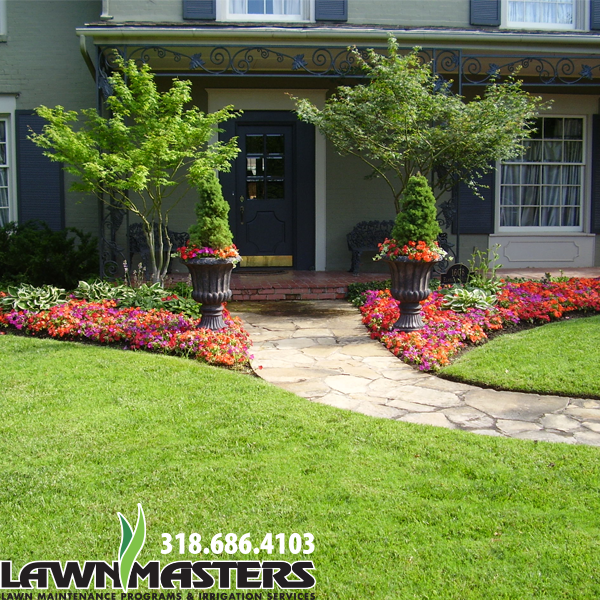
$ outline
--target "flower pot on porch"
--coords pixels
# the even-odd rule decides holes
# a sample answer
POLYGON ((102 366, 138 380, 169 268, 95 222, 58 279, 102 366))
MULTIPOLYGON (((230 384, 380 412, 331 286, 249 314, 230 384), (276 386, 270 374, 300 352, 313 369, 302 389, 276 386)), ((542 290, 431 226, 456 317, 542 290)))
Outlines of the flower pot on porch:
POLYGON ((393 325, 393 329, 406 332, 421 330, 424 326, 421 316, 421 307, 420 302, 428 298, 431 292, 429 288, 429 280, 436 263, 409 259, 408 257, 401 256, 391 260, 386 258, 391 274, 391 294, 399 303, 400 317, 397 322, 393 325))
POLYGON ((231 273, 236 260, 232 258, 222 259, 203 257, 190 259, 183 261, 190 272, 193 289, 192 296, 195 301, 201 303, 201 312, 202 316, 199 327, 218 331, 226 326, 222 316, 223 308, 223 302, 229 301, 232 296, 230 285, 231 273))

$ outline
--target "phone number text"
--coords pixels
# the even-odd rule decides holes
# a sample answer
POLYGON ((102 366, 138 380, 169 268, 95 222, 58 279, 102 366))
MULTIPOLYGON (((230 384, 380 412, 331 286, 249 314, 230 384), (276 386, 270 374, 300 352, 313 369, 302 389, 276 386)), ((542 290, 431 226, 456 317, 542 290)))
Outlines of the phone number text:
POLYGON ((207 545, 202 546, 202 536, 197 533, 192 533, 188 536, 182 532, 174 536, 168 533, 162 533, 163 545, 162 554, 170 554, 177 546, 180 555, 188 552, 192 554, 235 554, 239 552, 244 555, 252 553, 258 554, 262 551, 268 554, 276 553, 283 554, 289 553, 294 555, 301 554, 310 554, 315 550, 314 537, 311 533, 294 533, 287 535, 283 533, 273 534, 267 532, 259 546, 253 546, 249 532, 238 537, 234 532, 225 534, 219 533, 215 534, 207 545))

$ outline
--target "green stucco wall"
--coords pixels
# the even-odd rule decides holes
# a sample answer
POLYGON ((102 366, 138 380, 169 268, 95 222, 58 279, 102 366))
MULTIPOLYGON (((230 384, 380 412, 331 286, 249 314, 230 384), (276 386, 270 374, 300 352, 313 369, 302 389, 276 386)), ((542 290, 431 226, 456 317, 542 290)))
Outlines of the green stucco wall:
MULTIPOLYGON (((400 26, 438 26, 459 27, 469 25, 469 2, 465 0, 422 0, 418 2, 411 0, 380 0, 374 1, 348 0, 348 24, 400 26)), ((183 21, 182 0, 162 0, 158 3, 154 0, 110 0, 110 13, 116 22, 164 22, 169 23, 183 21)))
POLYGON ((0 80, 0 93, 18 93, 17 109, 31 109, 41 104, 53 106, 59 103, 69 109, 95 106, 95 84, 79 50, 79 39, 74 30, 89 21, 97 20, 100 13, 101 0, 7 0, 7 41, 0 44, 0 64, 2 76, 0 80))
MULTIPOLYGON (((30 110, 40 105, 54 106, 59 104, 71 110, 96 106, 95 83, 81 55, 75 29, 90 21, 97 20, 101 5, 100 0, 8 0, 6 5, 7 21, 7 34, 5 42, 0 43, 0 94, 17 94, 16 110, 30 110)), ((95 201, 68 193, 65 202, 65 224, 97 233, 97 207, 95 201)), ((70 186, 71 178, 67 175, 65 179, 66 190, 70 186)))
MULTIPOLYGON (((346 236, 358 222, 365 220, 386 220, 395 218, 393 197, 389 188, 381 179, 366 180, 365 177, 369 172, 366 166, 356 157, 341 157, 329 142, 327 148, 327 194, 326 217, 327 221, 326 270, 348 270, 350 266, 351 254, 347 246, 346 236)), ((385 270, 385 266, 372 261, 373 254, 364 253, 360 272, 373 272, 385 270)))

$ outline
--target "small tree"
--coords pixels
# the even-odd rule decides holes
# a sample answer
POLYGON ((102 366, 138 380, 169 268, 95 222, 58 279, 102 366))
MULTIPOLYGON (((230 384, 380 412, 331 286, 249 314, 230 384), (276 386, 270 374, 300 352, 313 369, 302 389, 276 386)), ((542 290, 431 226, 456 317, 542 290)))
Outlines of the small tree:
POLYGON ((390 235, 400 247, 405 245, 412 241, 423 241, 430 247, 436 242, 441 230, 436 218, 436 201, 425 177, 419 175, 410 178, 404 191, 401 211, 397 214, 394 227, 390 235))
POLYGON ((79 178, 70 189, 92 193, 108 205, 128 210, 140 219, 150 251, 150 275, 153 282, 162 282, 167 271, 172 245, 168 232, 169 214, 191 188, 198 186, 216 170, 229 171, 231 161, 239 152, 236 139, 209 144, 217 124, 237 115, 230 106, 213 113, 203 113, 196 107, 184 108, 191 100, 191 82, 175 80, 168 91, 159 92, 149 66, 145 64, 138 68, 134 61, 116 60, 119 70, 109 78, 113 92, 106 102, 110 115, 104 118, 94 110, 66 111, 61 105, 54 108, 40 107, 35 112, 48 121, 41 134, 32 134, 31 139, 44 149, 49 158, 63 163, 66 170, 79 178))
POLYGON ((370 50, 365 57, 355 49, 354 57, 368 79, 368 83, 352 87, 340 86, 321 111, 308 100, 296 98, 297 112, 301 119, 313 124, 332 141, 341 155, 356 155, 371 168, 371 177, 382 177, 393 194, 396 212, 400 212, 401 198, 410 177, 422 173, 430 182, 436 198, 448 191, 459 181, 464 181, 477 192, 476 178, 490 170, 494 161, 511 159, 523 151, 523 140, 529 136, 533 122, 541 106, 541 99, 533 97, 523 90, 519 81, 511 79, 504 83, 493 83, 486 88, 484 96, 467 103, 462 97, 451 93, 450 82, 444 83, 433 73, 431 65, 420 60, 418 47, 406 55, 399 55, 397 41, 390 37, 387 57, 370 50))
POLYGON ((217 249, 222 249, 233 244, 233 238, 228 221, 229 205, 224 199, 219 181, 214 172, 199 185, 199 196, 200 200, 196 207, 197 224, 191 226, 189 230, 190 236, 190 243, 202 247, 207 247, 217 249))

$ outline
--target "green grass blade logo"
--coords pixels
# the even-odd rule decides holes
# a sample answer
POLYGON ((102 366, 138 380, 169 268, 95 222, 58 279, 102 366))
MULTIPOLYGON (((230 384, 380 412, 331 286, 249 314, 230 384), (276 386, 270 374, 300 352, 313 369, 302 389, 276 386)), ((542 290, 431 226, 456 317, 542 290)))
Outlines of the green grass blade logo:
POLYGON ((129 577, 134 563, 144 545, 146 537, 146 525, 144 513, 141 504, 138 504, 138 517, 135 530, 133 531, 128 521, 121 513, 117 513, 121 524, 121 543, 119 551, 119 573, 122 589, 126 594, 129 577))

